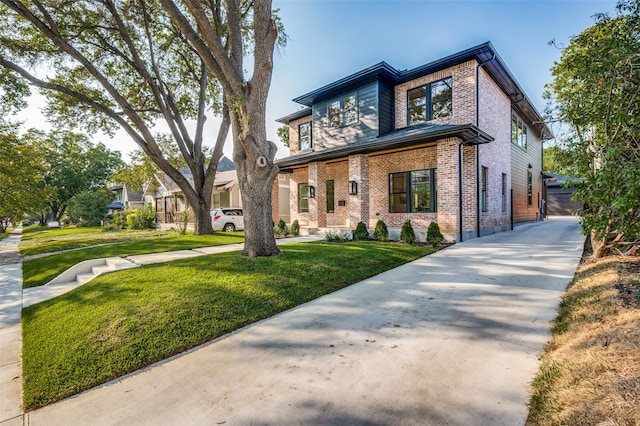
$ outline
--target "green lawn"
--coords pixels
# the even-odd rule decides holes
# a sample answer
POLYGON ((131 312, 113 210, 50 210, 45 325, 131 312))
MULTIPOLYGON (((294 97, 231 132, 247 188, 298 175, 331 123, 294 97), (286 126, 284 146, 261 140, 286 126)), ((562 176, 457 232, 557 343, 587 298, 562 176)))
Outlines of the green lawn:
MULTIPOLYGON (((83 250, 71 251, 29 260, 23 262, 23 287, 27 288, 45 284, 72 266, 84 260, 118 256, 123 256, 197 248, 201 247, 240 243, 244 241, 244 233, 217 233, 210 235, 195 236, 191 235, 181 235, 177 232, 165 231, 146 231, 146 233, 128 233, 122 234, 102 233, 113 237, 120 236, 119 239, 110 240, 108 245, 87 248, 83 250)), ((53 240, 42 243, 50 247, 62 240, 53 240)), ((39 246, 33 246, 35 251, 40 250, 39 246)), ((94 241, 94 245, 99 243, 94 241)), ((104 244, 104 240, 100 243, 104 244)))
POLYGON ((244 326, 433 252, 431 248, 393 243, 355 242, 341 244, 318 243, 284 245, 280 256, 266 258, 246 258, 238 252, 212 255, 147 266, 102 276, 60 297, 23 309, 23 364, 25 409, 33 409, 87 389, 183 351, 244 326))

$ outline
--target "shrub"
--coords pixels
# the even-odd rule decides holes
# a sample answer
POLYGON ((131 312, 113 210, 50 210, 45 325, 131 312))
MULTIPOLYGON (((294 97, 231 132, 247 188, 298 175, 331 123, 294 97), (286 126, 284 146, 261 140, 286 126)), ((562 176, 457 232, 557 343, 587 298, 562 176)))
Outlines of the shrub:
POLYGON ((416 238, 414 230, 411 224, 411 223, 410 219, 407 219, 403 224, 400 235, 400 240, 408 244, 413 244, 416 240, 416 238))
POLYGON ((355 231, 353 231, 353 239, 356 240, 367 240, 369 237, 369 233, 365 224, 361 221, 357 224, 355 231))
POLYGON ((191 208, 188 208, 179 215, 177 223, 179 232, 181 235, 185 235, 186 233, 190 217, 192 212, 191 208))
POLYGON ((388 241, 389 237, 389 234, 388 229, 384 221, 380 220, 378 220, 376 224, 373 237, 377 240, 382 241, 388 241))
POLYGON ((291 224, 290 231, 294 236, 298 236, 300 232, 300 226, 298 220, 293 220, 295 221, 291 224))
POLYGON ((131 212, 127 211, 122 211, 114 212, 112 220, 112 224, 116 226, 120 229, 124 229, 127 228, 127 215, 131 212))
POLYGON ((148 229, 155 229, 155 215, 150 205, 146 205, 145 210, 136 209, 132 210, 127 216, 127 228, 137 230, 148 229))
POLYGON ((431 222, 428 228, 427 232, 427 236, 426 238, 428 243, 429 243, 434 247, 438 246, 442 241, 444 237, 441 232, 439 226, 437 222, 431 222))
POLYGON ((122 230, 114 223, 104 223, 102 227, 102 232, 119 232, 122 230))
POLYGON ((351 240, 351 234, 347 232, 344 232, 334 231, 328 230, 325 235, 326 241, 331 242, 336 242, 340 243, 351 240))
POLYGON ((274 226, 273 231, 274 229, 274 235, 283 236, 289 235, 289 231, 283 219, 280 219, 277 226, 274 226))

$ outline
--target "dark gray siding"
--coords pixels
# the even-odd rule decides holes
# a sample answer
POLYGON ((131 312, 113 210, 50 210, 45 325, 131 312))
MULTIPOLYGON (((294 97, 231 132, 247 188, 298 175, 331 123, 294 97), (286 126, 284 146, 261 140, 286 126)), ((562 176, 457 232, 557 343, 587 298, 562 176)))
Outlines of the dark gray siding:
POLYGON ((394 104, 394 92, 393 87, 382 82, 379 82, 379 135, 383 135, 394 131, 394 121, 395 117, 394 104))
POLYGON ((333 98, 320 101, 313 104, 313 132, 314 146, 316 151, 324 149, 347 145, 354 142, 358 142, 375 139, 379 135, 378 124, 378 83, 374 82, 360 88, 342 93, 341 95, 333 98), (358 121, 353 124, 336 128, 332 128, 328 127, 328 104, 333 101, 350 95, 355 93, 358 106, 358 121))

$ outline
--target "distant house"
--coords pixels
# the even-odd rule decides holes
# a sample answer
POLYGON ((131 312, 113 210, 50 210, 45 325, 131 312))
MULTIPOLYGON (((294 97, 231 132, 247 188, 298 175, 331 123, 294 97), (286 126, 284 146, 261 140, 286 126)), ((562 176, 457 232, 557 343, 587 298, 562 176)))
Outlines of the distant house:
POLYGON ((396 236, 405 220, 410 219, 422 241, 429 223, 436 221, 449 241, 457 241, 509 229, 513 223, 537 220, 544 186, 542 171, 542 141, 553 136, 543 119, 491 44, 483 44, 409 70, 402 71, 382 62, 293 99, 304 108, 277 120, 290 128, 290 156, 277 160, 281 175, 289 176, 291 220, 298 220, 305 232, 325 229, 353 229, 360 220, 373 230, 378 219, 382 219, 396 236))
POLYGON ((144 207, 144 192, 142 189, 134 190, 130 187, 126 185, 119 185, 112 189, 115 196, 114 201, 107 205, 107 214, 112 214, 120 210, 143 209, 144 207))
POLYGON ((572 201, 573 195, 577 189, 577 184, 583 182, 583 179, 572 177, 560 174, 547 174, 547 214, 551 216, 555 215, 562 216, 572 215, 576 212, 582 210, 583 204, 577 201, 572 201))

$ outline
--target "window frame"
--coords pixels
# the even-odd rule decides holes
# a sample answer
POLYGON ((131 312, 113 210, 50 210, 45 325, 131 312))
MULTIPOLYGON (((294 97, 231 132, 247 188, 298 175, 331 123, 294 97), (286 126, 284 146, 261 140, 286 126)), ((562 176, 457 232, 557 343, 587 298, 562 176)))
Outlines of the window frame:
POLYGON ((481 170, 481 212, 486 213, 488 210, 488 167, 482 165, 481 170))
MULTIPOLYGON (((406 94, 407 98, 406 106, 407 116, 407 126, 412 126, 428 122, 440 118, 449 117, 453 115, 453 80, 452 75, 429 83, 408 89, 406 94), (442 83, 451 88, 450 89, 449 94, 446 98, 434 102, 434 93, 433 88, 441 83, 442 83), (450 102, 450 110, 448 115, 439 115, 434 117, 434 104, 445 101, 450 102), (419 104, 411 104, 411 92, 414 92, 418 90, 424 91, 424 102, 419 104), (412 121, 412 110, 419 108, 424 110, 422 121, 412 121)), ((412 99, 422 99, 421 97, 412 99)))
POLYGON ((308 188, 308 182, 298 183, 298 213, 309 213, 308 188), (306 209, 303 208, 303 204, 306 205, 306 209))
POLYGON ((528 143, 528 128, 526 124, 519 116, 516 112, 512 110, 511 127, 511 141, 514 145, 518 146, 526 151, 528 143))
POLYGON ((332 179, 326 181, 326 213, 335 213, 335 181, 332 179))
POLYGON ((532 202, 533 184, 533 174, 531 170, 527 170, 527 204, 528 206, 532 206, 532 202))
POLYGON ((336 128, 343 127, 358 123, 359 119, 359 113, 357 93, 352 93, 332 100, 327 103, 327 110, 328 128, 336 128), (353 100, 352 105, 349 109, 345 109, 346 101, 352 98, 353 100), (346 122, 347 112, 353 112, 353 119, 347 122, 346 122))
POLYGON ((502 207, 502 213, 506 213, 507 195, 506 197, 507 191, 507 175, 506 173, 502 173, 502 184, 501 182, 502 188, 501 190, 502 194, 502 201, 501 199, 502 204, 501 209, 502 207))
POLYGON ((308 150, 312 149, 313 145, 312 144, 312 128, 311 121, 307 121, 309 122, 302 123, 298 125, 299 145, 299 150, 308 150), (305 138, 309 137, 308 138, 308 146, 304 147, 303 146, 303 135, 302 131, 303 127, 308 127, 308 134, 305 138))
POLYGON ((433 213, 437 212, 437 168, 422 169, 391 173, 388 174, 388 194, 389 198, 388 213, 433 213), (429 179, 429 207, 425 210, 417 210, 414 204, 415 182, 413 175, 419 172, 426 172, 429 179), (404 210, 398 209, 397 203, 394 203, 394 196, 404 195, 404 203, 400 202, 400 205, 404 204, 404 210), (402 177, 403 182, 399 188, 394 188, 393 184, 394 180, 394 176, 402 177))

